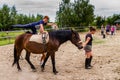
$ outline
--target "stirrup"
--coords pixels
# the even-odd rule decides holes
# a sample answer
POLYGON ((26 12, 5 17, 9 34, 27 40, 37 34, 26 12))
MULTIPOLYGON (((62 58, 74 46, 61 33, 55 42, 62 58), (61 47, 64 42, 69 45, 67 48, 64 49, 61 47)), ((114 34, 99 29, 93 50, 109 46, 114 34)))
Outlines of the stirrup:
POLYGON ((42 36, 43 44, 47 43, 46 42, 46 33, 43 33, 42 36))

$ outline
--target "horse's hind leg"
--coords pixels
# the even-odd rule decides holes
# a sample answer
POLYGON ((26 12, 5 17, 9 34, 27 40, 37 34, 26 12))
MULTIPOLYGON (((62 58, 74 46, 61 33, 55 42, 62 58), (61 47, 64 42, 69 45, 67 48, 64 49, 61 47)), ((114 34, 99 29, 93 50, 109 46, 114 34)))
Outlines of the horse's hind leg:
POLYGON ((30 58, 30 52, 26 51, 26 58, 25 58, 30 65, 33 71, 35 72, 36 70, 33 64, 31 63, 30 58))
POLYGON ((17 65, 18 71, 21 71, 20 64, 19 66, 19 61, 22 50, 22 49, 19 51, 18 51, 17 55, 18 53, 17 58, 17 65))
POLYGON ((17 64, 17 67, 18 71, 21 71, 20 64, 19 66, 19 61, 22 49, 17 49, 14 45, 14 60, 13 65, 16 64, 17 64))

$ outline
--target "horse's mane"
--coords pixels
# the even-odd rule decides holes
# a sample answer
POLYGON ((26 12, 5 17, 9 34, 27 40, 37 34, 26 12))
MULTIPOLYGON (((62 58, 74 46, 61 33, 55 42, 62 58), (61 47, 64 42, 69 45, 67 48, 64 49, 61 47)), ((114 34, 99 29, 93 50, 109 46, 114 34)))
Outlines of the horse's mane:
POLYGON ((71 30, 57 30, 49 32, 49 36, 53 39, 56 39, 60 41, 65 41, 70 39, 72 34, 71 30))
POLYGON ((56 36, 63 35, 67 35, 71 33, 71 30, 53 30, 55 31, 51 31, 48 33, 52 36, 56 36))

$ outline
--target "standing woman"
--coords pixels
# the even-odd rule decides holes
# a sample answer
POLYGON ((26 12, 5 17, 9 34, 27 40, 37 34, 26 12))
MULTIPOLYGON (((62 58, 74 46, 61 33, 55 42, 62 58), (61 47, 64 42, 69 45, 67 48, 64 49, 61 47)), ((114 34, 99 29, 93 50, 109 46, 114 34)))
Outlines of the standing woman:
POLYGON ((90 27, 90 32, 86 34, 85 41, 84 46, 83 44, 84 48, 86 57, 85 62, 85 69, 91 69, 92 68, 91 64, 92 58, 92 43, 93 39, 92 34, 94 34, 96 31, 96 29, 92 27, 90 27))

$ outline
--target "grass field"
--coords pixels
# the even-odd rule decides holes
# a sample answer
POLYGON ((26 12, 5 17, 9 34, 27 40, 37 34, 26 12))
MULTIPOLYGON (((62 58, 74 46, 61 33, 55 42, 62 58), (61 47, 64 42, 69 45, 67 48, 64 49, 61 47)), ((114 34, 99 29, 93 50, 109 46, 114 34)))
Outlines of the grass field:
MULTIPOLYGON (((15 38, 16 36, 21 34, 25 32, 23 30, 21 31, 13 31, 7 32, 3 31, 5 32, 0 32, 0 46, 14 43, 15 38)), ((93 44, 99 44, 104 43, 104 40, 99 39, 95 37, 94 36, 93 44)), ((84 38, 83 37, 83 39, 84 39, 84 38)))
POLYGON ((94 45, 99 44, 105 43, 105 40, 103 39, 101 39, 94 37, 93 44, 96 44, 94 45))
POLYGON ((0 32, 0 46, 14 43, 14 40, 16 36, 21 34, 25 32, 23 31, 11 31, 7 32, 3 31, 5 32, 0 32))

